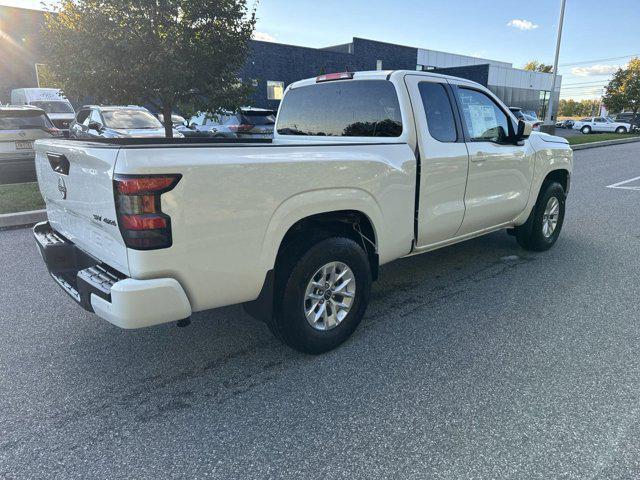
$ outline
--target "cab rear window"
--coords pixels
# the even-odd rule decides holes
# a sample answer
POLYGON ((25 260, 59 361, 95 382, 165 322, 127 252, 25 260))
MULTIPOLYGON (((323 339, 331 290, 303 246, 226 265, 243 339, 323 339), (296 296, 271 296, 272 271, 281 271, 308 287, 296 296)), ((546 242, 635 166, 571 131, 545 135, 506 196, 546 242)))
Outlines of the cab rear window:
POLYGON ((399 137, 402 133, 401 112, 395 88, 391 82, 384 80, 349 80, 324 83, 295 88, 288 92, 281 106, 278 119, 277 130, 280 135, 290 135, 350 137, 399 137))
POLYGON ((42 113, 26 111, 0 111, 0 130, 40 129, 53 127, 49 119, 42 113))

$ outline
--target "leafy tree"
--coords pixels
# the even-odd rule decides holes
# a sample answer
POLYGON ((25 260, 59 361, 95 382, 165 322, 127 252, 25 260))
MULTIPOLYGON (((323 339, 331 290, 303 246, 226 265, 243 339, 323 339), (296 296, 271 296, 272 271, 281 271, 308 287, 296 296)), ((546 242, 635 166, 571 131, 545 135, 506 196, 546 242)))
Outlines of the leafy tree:
POLYGON ((600 104, 599 100, 592 100, 586 99, 578 101, 571 99, 561 99, 558 106, 558 116, 569 117, 584 117, 596 115, 598 114, 600 104))
POLYGON ((629 110, 636 114, 640 109, 640 58, 633 58, 626 67, 618 69, 605 89, 605 94, 603 98, 603 102, 608 109, 615 112, 620 112, 625 110, 629 110))
POLYGON ((43 33, 50 67, 65 93, 78 97, 89 97, 100 103, 127 104, 148 104, 163 114, 166 137, 172 137, 171 114, 173 110, 220 112, 224 110, 235 110, 245 102, 252 88, 238 79, 237 73, 244 63, 249 49, 248 43, 255 25, 255 9, 248 9, 246 0, 62 0, 55 12, 47 15, 46 26, 43 33))
POLYGON ((536 60, 533 60, 525 64, 523 68, 524 70, 540 72, 545 73, 553 73, 553 65, 547 65, 536 60))

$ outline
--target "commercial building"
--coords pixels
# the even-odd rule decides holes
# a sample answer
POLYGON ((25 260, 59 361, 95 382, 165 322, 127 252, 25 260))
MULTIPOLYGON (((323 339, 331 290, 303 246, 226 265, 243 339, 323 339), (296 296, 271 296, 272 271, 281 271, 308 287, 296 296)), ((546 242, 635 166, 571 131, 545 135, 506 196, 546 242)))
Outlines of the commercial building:
MULTIPOLYGON (((426 49, 398 45, 354 37, 351 43, 317 49, 259 41, 252 41, 250 58, 240 74, 243 79, 251 79, 255 88, 253 105, 265 108, 277 108, 283 89, 292 82, 324 73, 365 70, 393 70, 398 69, 430 71, 466 78, 486 86, 507 104, 535 112, 542 117, 547 109, 552 87, 552 75, 514 68, 511 63, 426 49)), ((558 101, 562 78, 558 76, 554 100, 558 101)))
MULTIPOLYGON (((254 87, 253 97, 250 102, 252 106, 277 109, 285 87, 298 80, 326 73, 345 71, 409 69, 407 70, 429 70, 470 79, 486 86, 508 105, 537 112, 539 116, 544 114, 551 92, 552 78, 550 74, 515 69, 511 63, 414 47, 398 45, 354 37, 352 42, 323 48, 312 48, 252 40, 249 58, 240 73, 241 78, 252 83, 254 87)), ((43 57, 39 32, 44 22, 44 15, 40 11, 0 6, 0 102, 8 102, 10 90, 16 88, 38 86, 37 65, 47 63, 43 57)), ((556 86, 555 96, 558 101, 561 82, 560 76, 556 86)))

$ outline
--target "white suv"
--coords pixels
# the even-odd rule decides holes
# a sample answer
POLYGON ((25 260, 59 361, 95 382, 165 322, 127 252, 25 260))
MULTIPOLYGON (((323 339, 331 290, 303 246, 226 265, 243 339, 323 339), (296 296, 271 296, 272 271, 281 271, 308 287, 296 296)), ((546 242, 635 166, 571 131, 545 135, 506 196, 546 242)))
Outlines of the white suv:
POLYGON ((34 140, 63 136, 62 131, 57 129, 43 110, 32 106, 0 106, 0 177, 3 183, 8 183, 28 181, 35 181, 35 160, 34 140))

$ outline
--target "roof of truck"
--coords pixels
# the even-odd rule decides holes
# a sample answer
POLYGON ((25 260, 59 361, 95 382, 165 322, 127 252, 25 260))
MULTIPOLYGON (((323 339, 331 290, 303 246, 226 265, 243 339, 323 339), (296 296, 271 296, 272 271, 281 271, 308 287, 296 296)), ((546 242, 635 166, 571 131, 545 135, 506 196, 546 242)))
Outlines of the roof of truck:
MULTIPOLYGON (((350 78, 330 80, 331 81, 367 80, 389 80, 392 76, 413 75, 417 75, 426 77, 447 79, 466 82, 465 83, 480 85, 470 80, 454 76, 435 73, 428 71, 406 70, 377 70, 375 71, 341 72, 339 73, 348 73, 353 76, 350 78)), ((318 79, 324 75, 319 75, 321 76, 304 79, 293 83, 289 85, 288 89, 311 85, 318 83, 318 79)), ((334 74, 326 74, 330 75, 334 74)))

